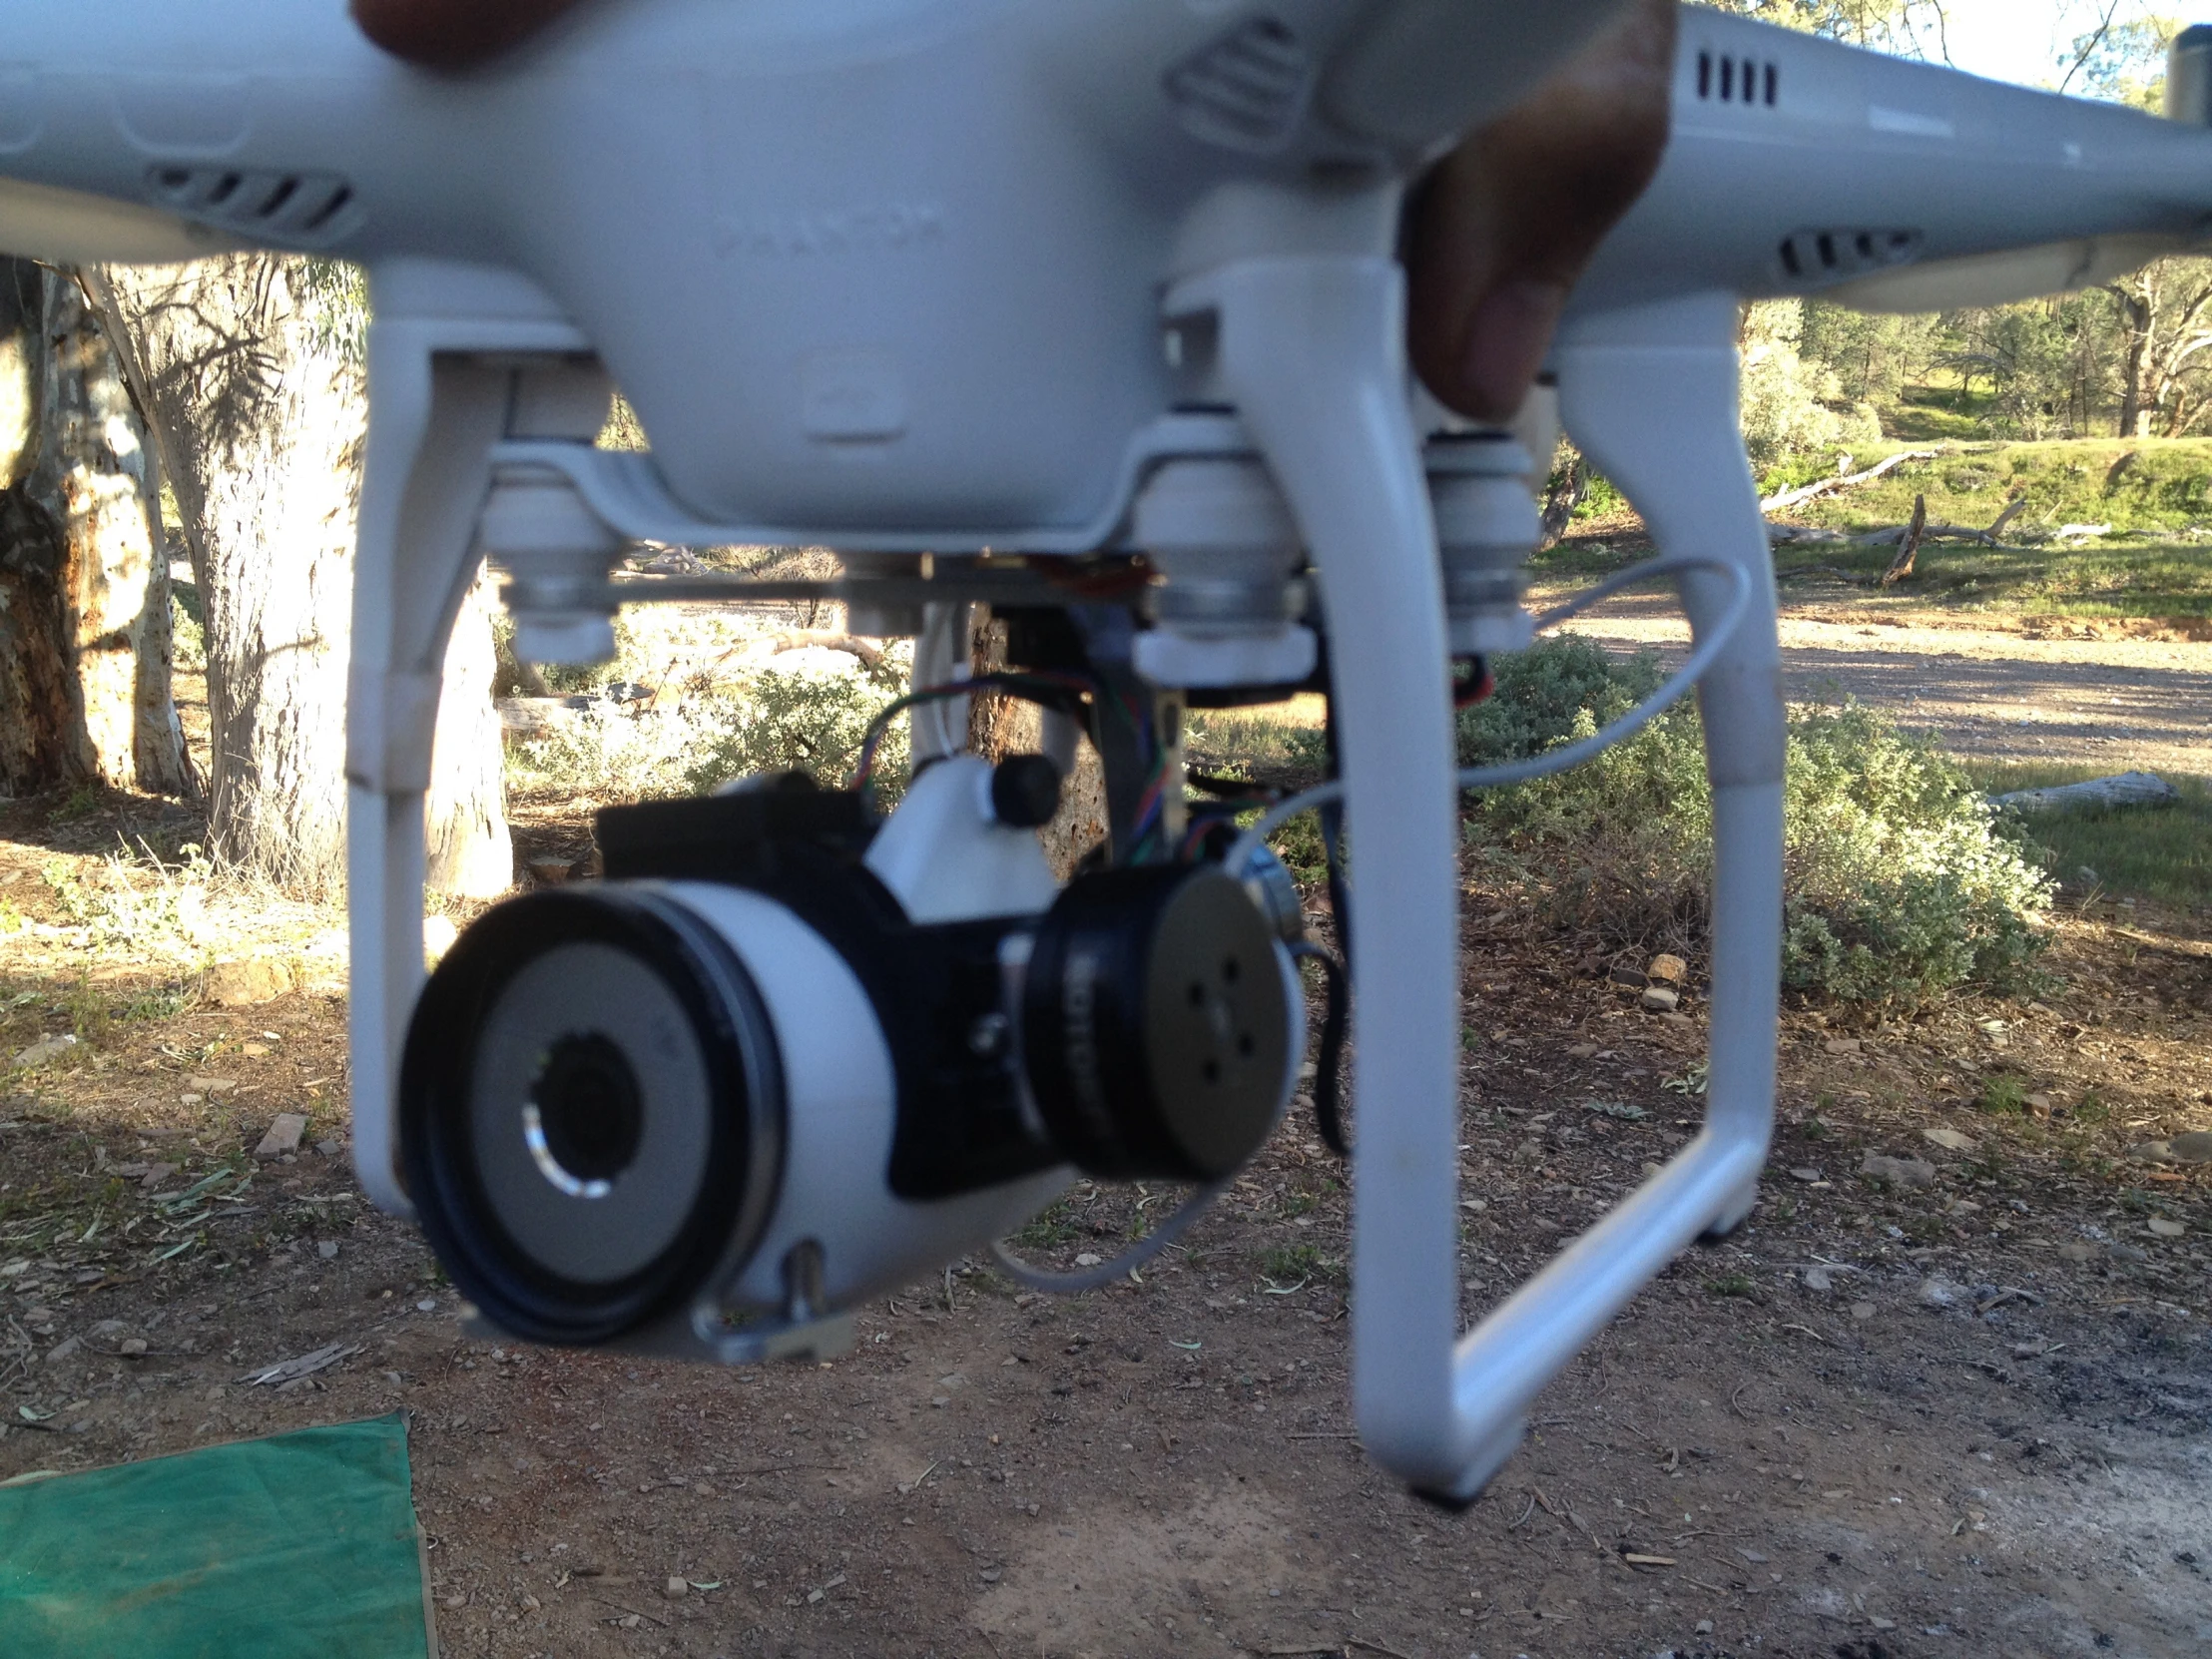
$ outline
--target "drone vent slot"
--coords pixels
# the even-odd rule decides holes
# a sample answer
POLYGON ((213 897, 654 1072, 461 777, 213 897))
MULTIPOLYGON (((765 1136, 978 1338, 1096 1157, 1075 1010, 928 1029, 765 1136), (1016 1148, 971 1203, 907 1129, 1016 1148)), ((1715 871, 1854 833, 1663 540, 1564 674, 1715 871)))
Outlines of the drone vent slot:
POLYGON ((331 240, 348 229, 348 211, 354 200, 353 188, 342 178, 326 174, 252 171, 228 168, 171 166, 154 170, 149 180, 153 196, 160 204, 193 219, 264 240, 311 247, 331 240))
POLYGON ((1814 283, 1849 278, 1910 262, 1919 255, 1923 239, 1920 231, 1897 229, 1825 229, 1798 230, 1783 240, 1778 250, 1782 270, 1790 278, 1814 283))
POLYGON ((1776 107, 1779 95, 1779 68, 1774 62, 1720 55, 1702 49, 1697 57, 1696 94, 1699 100, 1726 102, 1776 107))
POLYGON ((1183 129, 1206 142, 1245 153, 1269 153, 1287 144, 1305 114, 1316 79, 1313 61, 1296 32, 1278 18, 1253 16, 1172 68, 1164 78, 1164 89, 1183 129))

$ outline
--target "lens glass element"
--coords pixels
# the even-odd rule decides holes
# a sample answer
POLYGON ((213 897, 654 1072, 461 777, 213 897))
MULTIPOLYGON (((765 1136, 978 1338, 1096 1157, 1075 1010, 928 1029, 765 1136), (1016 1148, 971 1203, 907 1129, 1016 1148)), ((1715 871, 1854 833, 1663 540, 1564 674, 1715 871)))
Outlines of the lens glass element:
POLYGON ((691 1020, 667 982, 641 957, 609 943, 579 940, 547 950, 509 978, 485 1010, 468 1099, 470 1135, 485 1196, 501 1229, 541 1267, 581 1284, 609 1284, 638 1272, 672 1245, 698 1198, 714 1124, 708 1068, 691 1020))
POLYGON ((567 1196, 597 1200, 611 1195, 614 1181, 635 1159, 643 1134, 643 1107, 635 1076, 618 1046, 598 1034, 571 1034, 556 1040, 522 1110, 525 1141, 544 1178, 567 1196))

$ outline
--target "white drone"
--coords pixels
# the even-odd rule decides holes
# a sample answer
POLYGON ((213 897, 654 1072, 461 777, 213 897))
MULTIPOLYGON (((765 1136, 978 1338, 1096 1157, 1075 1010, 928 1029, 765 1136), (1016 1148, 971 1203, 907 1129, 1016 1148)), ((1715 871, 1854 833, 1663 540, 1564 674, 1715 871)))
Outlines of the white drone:
MULTIPOLYGON (((1508 1456, 1542 1384, 1688 1242, 1738 1226, 1752 1206, 1771 1127, 1781 920, 1783 726, 1768 545, 1736 424, 1739 299, 1806 291, 1896 310, 1989 301, 2100 279, 2202 237, 2212 203, 2202 52, 2185 36, 2171 82, 2182 122, 1998 86, 1696 10, 1684 14, 1667 160, 1579 287, 1552 359, 1566 429, 1647 518, 1690 617, 1696 648, 1657 700, 1592 740, 1519 767, 1454 776, 1451 662, 1527 643, 1518 571, 1537 534, 1520 446, 1413 412, 1394 238, 1408 181, 1606 21, 1612 0, 625 0, 584 10, 483 71, 433 76, 382 57, 336 10, 295 0, 0 0, 0 249, 64 262, 175 261, 249 245, 358 260, 372 284, 371 421, 357 548, 349 734, 354 1148, 366 1191, 420 1224, 488 1321, 519 1336, 725 1361, 835 1350, 852 1306, 1005 1234, 1086 1173, 1220 1184, 1255 1153, 1288 1104, 1305 1046, 1298 906, 1258 836, 1285 813, 1328 803, 1356 827, 1349 952, 1359 972, 1353 1320, 1358 1427, 1371 1454, 1429 1496, 1468 1501, 1508 1456), (1051 762, 1086 724, 1105 762, 1113 833, 1099 865, 1057 882, 1030 832, 1058 796, 1054 765, 953 755, 917 721, 917 780, 882 824, 863 793, 756 787, 604 815, 607 881, 511 899, 474 924, 425 985, 421 944, 424 795, 445 635, 482 558, 504 567, 520 650, 545 661, 603 659, 617 606, 649 595, 613 575, 630 541, 833 547, 856 629, 918 634, 916 695, 946 696, 970 605, 1009 620, 1015 693, 1043 702, 1051 762), (1583 759, 1699 682, 1717 835, 1707 1126, 1677 1157, 1469 1334, 1458 1281, 1457 793, 1583 759), (1187 800, 1177 732, 1185 704, 1264 699, 1315 682, 1330 691, 1343 777, 1233 837, 1225 811, 1187 800), (649 455, 594 448, 617 383, 653 437, 649 455)), ((737 580, 653 584, 658 597, 760 599, 737 580)))

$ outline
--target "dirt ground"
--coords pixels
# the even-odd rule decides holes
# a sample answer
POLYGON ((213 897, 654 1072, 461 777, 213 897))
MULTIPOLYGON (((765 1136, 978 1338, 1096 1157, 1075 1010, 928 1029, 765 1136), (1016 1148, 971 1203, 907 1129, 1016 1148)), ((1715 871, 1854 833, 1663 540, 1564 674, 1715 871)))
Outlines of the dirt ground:
MULTIPOLYGON (((2129 1149, 2212 1126, 2212 931, 2184 918, 2066 913, 2052 955, 2064 984, 2037 1003, 1973 1003, 1854 1024, 1802 1009, 1788 1016, 1781 1127, 1762 1205, 1737 1239, 1683 1259, 1538 1400, 1529 1443, 1469 1512, 1448 1516, 1411 1498, 1364 1460, 1348 1414, 1343 1172, 1301 1121, 1291 1123, 1222 1207, 1137 1284, 1064 1303, 1019 1294, 975 1263, 861 1312, 857 1353, 822 1368, 715 1373, 613 1355, 535 1351, 467 1335, 452 1291, 412 1232, 362 1203, 346 1165, 341 993, 324 978, 253 1008, 145 999, 146 965, 102 953, 59 907, 55 881, 146 816, 128 802, 57 827, 26 803, 0 817, 0 887, 23 924, 0 941, 9 1053, 77 1024, 91 1040, 0 1082, 0 1476, 92 1465, 404 1409, 445 1655, 1398 1655, 1408 1659, 1628 1657, 2212 1654, 2212 1169, 2129 1149), (262 1162, 251 1151, 279 1110, 310 1114, 300 1153, 262 1162), (1860 1173, 1869 1153, 1925 1161, 1925 1185, 1895 1188, 1860 1173), (331 1362, 289 1382, 248 1380, 303 1355, 331 1362)), ((1500 1298, 1692 1131, 1704 1010, 1646 1014, 1601 961, 1533 950, 1518 919, 1475 895, 1467 929, 1464 1197, 1468 1317, 1500 1298)), ((1056 1254, 1112 1248, 1153 1195, 1085 1188, 1055 1217, 1056 1254)))
MULTIPOLYGON (((1795 584, 1785 592, 1780 628, 1787 693, 1795 702, 1848 695, 1940 734, 1943 745, 1964 760, 2094 765, 2193 776, 2212 775, 2212 648, 2201 620, 2177 626, 2127 619, 2084 619, 1945 612, 1906 603, 1842 599, 1795 584)), ((1668 661, 1679 661, 1687 647, 1687 630, 1670 601, 1655 594, 1615 599, 1600 614, 1571 624, 1574 631, 1614 646, 1657 649, 1668 661)))

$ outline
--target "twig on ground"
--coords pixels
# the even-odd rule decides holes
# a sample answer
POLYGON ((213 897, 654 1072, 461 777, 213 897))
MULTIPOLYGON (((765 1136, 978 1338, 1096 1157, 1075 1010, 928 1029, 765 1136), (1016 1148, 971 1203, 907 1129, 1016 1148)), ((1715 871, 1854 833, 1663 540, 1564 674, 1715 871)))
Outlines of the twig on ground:
POLYGON ((665 1628, 670 1627, 671 1621, 658 1615, 638 1609, 632 1608, 604 1597, 594 1596, 589 1598, 604 1605, 615 1608, 627 1615, 649 1620, 665 1628))

